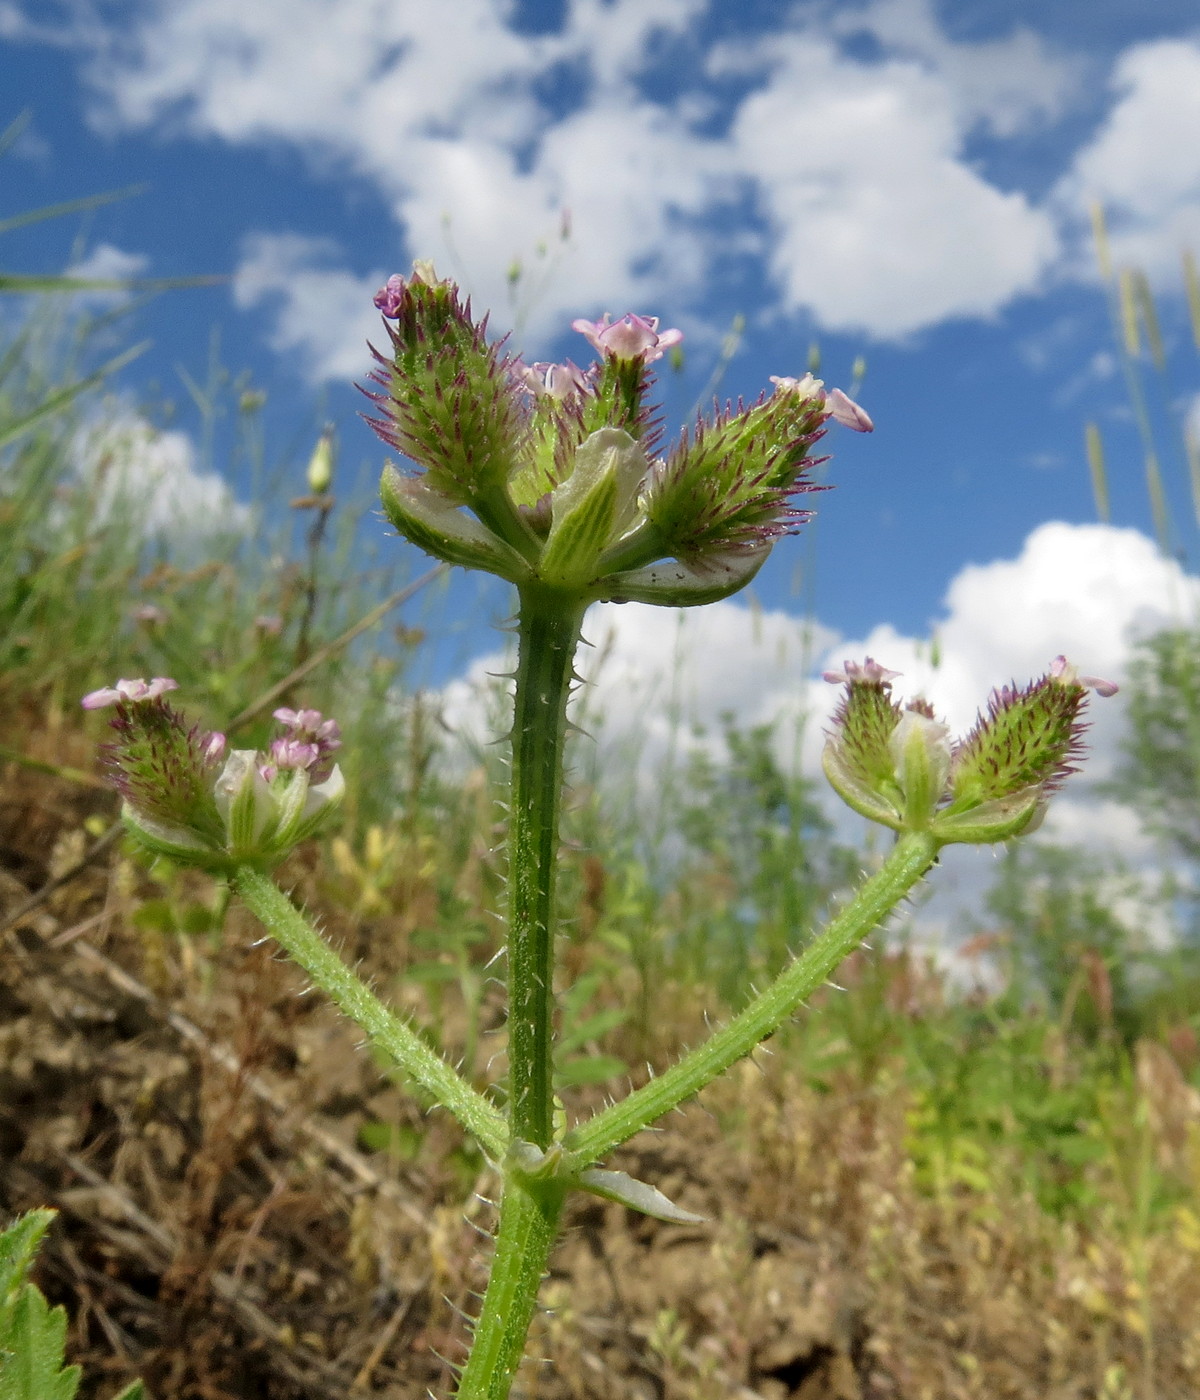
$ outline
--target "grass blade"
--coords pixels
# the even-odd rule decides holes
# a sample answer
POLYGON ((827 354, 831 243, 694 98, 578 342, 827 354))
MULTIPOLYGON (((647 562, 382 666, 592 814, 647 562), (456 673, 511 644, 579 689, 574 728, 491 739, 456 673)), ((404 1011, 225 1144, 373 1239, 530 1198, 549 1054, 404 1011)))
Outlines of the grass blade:
POLYGON ((129 363, 147 350, 152 342, 146 340, 110 360, 92 374, 65 387, 50 395, 32 410, 0 428, 0 449, 8 445, 44 419, 63 409, 82 393, 129 363))

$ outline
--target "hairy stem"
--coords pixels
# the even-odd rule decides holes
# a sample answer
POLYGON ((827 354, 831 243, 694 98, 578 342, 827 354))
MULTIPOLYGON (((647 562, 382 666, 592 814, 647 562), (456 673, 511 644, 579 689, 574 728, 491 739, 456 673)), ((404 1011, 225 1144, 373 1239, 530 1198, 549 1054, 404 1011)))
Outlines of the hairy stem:
POLYGON ((556 1183, 540 1183, 535 1190, 510 1179, 505 1185, 494 1259, 470 1354, 457 1390, 457 1400, 505 1400, 524 1350, 543 1274, 556 1236, 564 1192, 556 1183))
POLYGON ((793 1014, 799 1005, 826 981, 836 967, 924 876, 936 858, 938 842, 926 832, 902 836, 879 871, 863 885, 847 907, 808 945, 766 990, 757 996, 739 1015, 665 1073, 575 1129, 565 1143, 580 1164, 599 1161, 639 1131, 702 1089, 776 1030, 793 1014))
POLYGON ((390 1011, 343 961, 268 877, 248 866, 242 866, 233 878, 233 887, 274 938, 350 1019, 365 1032, 371 1043, 386 1053, 441 1105, 450 1110, 493 1160, 502 1160, 507 1149, 508 1131, 500 1111, 463 1079, 400 1018, 390 1011))
POLYGON ((551 1143, 553 1122, 552 1047, 554 916, 566 709, 584 607, 574 598, 533 584, 521 589, 518 627, 519 647, 514 716, 508 847, 509 916, 508 961, 510 1120, 512 1135, 544 1149, 551 1143))

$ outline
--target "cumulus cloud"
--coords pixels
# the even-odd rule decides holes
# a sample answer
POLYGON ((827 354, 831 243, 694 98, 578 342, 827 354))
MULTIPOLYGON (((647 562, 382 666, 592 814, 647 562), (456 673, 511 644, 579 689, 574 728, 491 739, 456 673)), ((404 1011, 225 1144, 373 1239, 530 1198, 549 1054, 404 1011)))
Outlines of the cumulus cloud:
POLYGON ((297 370, 314 381, 359 378, 372 367, 367 342, 382 340, 379 316, 371 300, 388 275, 380 270, 359 278, 337 265, 337 248, 330 241, 295 235, 258 233, 246 239, 233 283, 234 301, 241 308, 267 307, 271 319, 270 345, 282 355, 295 357, 297 370))
MULTIPOLYGON (((82 279, 101 281, 126 281, 143 275, 148 264, 146 255, 126 251, 108 243, 100 243, 93 251, 67 269, 68 275, 82 279)), ((75 299, 75 306, 89 305, 96 307, 110 306, 118 303, 128 296, 128 292, 120 290, 79 293, 75 299)))
MULTIPOLYGON (((211 135, 233 144, 284 142, 307 152, 319 169, 339 176, 349 170, 373 183, 393 210, 399 237, 411 255, 438 255, 482 303, 502 311, 508 300, 507 270, 514 257, 530 265, 570 209, 575 236, 540 264, 537 291, 509 312, 539 336, 581 311, 655 309, 680 320, 702 311, 713 270, 735 246, 762 259, 786 313, 807 312, 823 326, 894 339, 951 317, 986 316, 1039 285, 1059 252, 1054 223, 1021 192, 999 188, 969 159, 964 142, 980 126, 1002 138, 1058 116, 1072 91, 1072 66, 1025 29, 977 44, 949 39, 928 0, 882 0, 830 17, 811 5, 779 10, 772 31, 730 49, 702 38, 711 0, 570 0, 557 29, 530 35, 516 29, 502 0, 469 0, 436 10, 415 0, 268 0, 249 7, 235 0, 158 0, 123 26, 81 25, 75 41, 89 51, 94 120, 111 130, 152 127, 170 137, 211 135), (673 43, 689 56, 679 92, 656 92, 648 76, 673 43), (863 58, 852 42, 866 31, 882 47, 883 59, 863 58), (736 68, 736 82, 718 96, 709 80, 736 68)), ((350 295, 362 281, 323 252, 304 279, 271 288, 282 348, 304 347, 312 373, 344 365, 361 316, 350 295), (317 303, 325 313, 330 349, 310 345, 303 306, 317 303)), ((256 284, 249 267, 239 282, 245 298, 256 284)))
POLYGON ((732 139, 739 167, 753 178, 773 229, 770 262, 789 309, 808 308, 823 325, 889 337, 903 336, 952 317, 988 315, 1020 293, 1034 290, 1059 249, 1052 220, 1020 194, 1001 192, 962 160, 964 125, 950 87, 920 63, 899 59, 868 66, 839 57, 827 42, 798 34, 770 44, 770 78, 743 101, 732 126, 732 139))
POLYGON ((1151 273, 1176 272, 1180 247, 1200 244, 1200 91, 1200 40, 1165 39, 1132 46, 1116 62, 1111 81, 1117 100, 1092 140, 1079 152, 1055 194, 1066 210, 1078 212, 1091 200, 1099 201, 1108 212, 1114 254, 1120 261, 1137 263, 1151 273))
POLYGON ((119 408, 105 420, 88 422, 79 432, 73 456, 75 470, 84 482, 100 486, 98 509, 102 515, 113 511, 148 537, 166 535, 185 548, 191 541, 201 545, 208 535, 247 531, 252 525, 252 514, 247 506, 237 501, 222 477, 197 466, 194 443, 185 432, 158 430, 134 410, 119 408))
MULTIPOLYGON (((673 746, 689 743, 700 730, 708 737, 720 730, 722 715, 733 714, 742 727, 775 722, 785 730, 807 715, 810 680, 816 660, 834 641, 836 634, 819 624, 780 611, 751 608, 742 602, 724 601, 703 608, 675 610, 636 604, 596 606, 589 614, 584 634, 590 645, 582 650, 577 665, 587 682, 579 718, 586 730, 611 749, 635 746, 648 767, 660 762, 673 746)), ((450 727, 478 741, 485 737, 497 677, 512 670, 510 659, 499 650, 475 661, 444 693, 443 717, 450 727)))
POLYGON ((861 8, 841 7, 831 16, 831 30, 842 35, 869 34, 891 53, 917 59, 941 83, 965 127, 978 124, 1004 138, 1061 117, 1079 91, 1083 66, 1070 56, 1055 51, 1041 35, 1021 26, 1005 36, 978 41, 951 40, 942 28, 931 0, 873 0, 861 8))

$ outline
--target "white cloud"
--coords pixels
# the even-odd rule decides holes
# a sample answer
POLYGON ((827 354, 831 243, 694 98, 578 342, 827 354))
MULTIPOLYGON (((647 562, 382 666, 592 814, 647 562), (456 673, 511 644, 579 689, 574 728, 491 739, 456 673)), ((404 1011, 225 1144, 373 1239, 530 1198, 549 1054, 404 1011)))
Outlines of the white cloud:
POLYGON ((221 476, 196 466, 194 443, 184 432, 157 430, 136 412, 119 405, 106 420, 91 420, 80 429, 73 454, 76 470, 84 481, 101 485, 97 508, 102 515, 114 511, 147 536, 168 534, 181 546, 203 542, 208 535, 245 531, 252 526, 252 512, 236 499, 221 476))
MULTIPOLYGON (((584 310, 637 308, 678 317, 703 306, 709 278, 732 244, 765 255, 787 313, 807 308, 822 325, 893 339, 950 317, 992 315, 1015 296, 1035 290, 1058 250, 1053 223, 1022 194, 997 188, 966 159, 964 140, 981 123, 1002 137, 1057 114, 1070 91, 1072 69, 1026 30, 981 44, 947 39, 927 0, 880 0, 829 28, 811 7, 794 8, 776 33, 710 52, 713 72, 736 61, 750 81, 725 134, 702 70, 669 102, 645 90, 644 75, 663 41, 697 33, 712 0, 572 0, 556 33, 521 34, 501 0, 467 0, 437 9, 415 0, 267 0, 177 0, 147 8, 123 29, 81 28, 79 42, 90 47, 96 121, 112 130, 153 126, 168 135, 216 136, 232 144, 283 142, 306 151, 323 171, 369 179, 389 203, 409 254, 437 257, 502 319, 508 295, 505 273, 514 257, 538 267, 537 287, 513 313, 535 337, 584 310), (839 28, 872 31, 891 56, 879 63, 853 58, 835 45, 839 28), (563 209, 573 213, 574 239, 540 262, 534 250, 552 240, 563 209), (755 210, 733 234, 710 218, 747 197, 755 210), (571 94, 564 104, 547 105, 543 84, 571 94)), ((277 288, 282 346, 313 343, 288 297, 322 306, 329 347, 312 345, 312 366, 342 367, 360 319, 350 295, 362 281, 326 262, 304 280, 277 288)))
POLYGON ((899 337, 952 317, 990 315, 1019 293, 1034 291, 1058 250, 1053 222, 1019 193, 1003 193, 961 159, 964 126, 948 84, 919 63, 899 59, 869 66, 841 59, 826 42, 795 35, 771 43, 769 80, 743 102, 731 132, 740 168, 755 179, 774 232, 770 260, 789 309, 808 307, 825 326, 899 337))
POLYGON ((932 0, 874 0, 860 9, 841 7, 830 18, 835 34, 869 33, 891 53, 916 58, 944 86, 965 127, 980 123, 1002 138, 1059 118, 1078 91, 1082 75, 1081 64, 1053 50, 1043 38, 1029 29, 1019 28, 1004 37, 979 41, 951 40, 940 25, 932 0))
MULTIPOLYGON (((702 608, 675 610, 636 604, 598 606, 588 614, 584 634, 591 645, 582 650, 576 665, 588 682, 579 721, 606 746, 621 747, 634 743, 650 767, 700 727, 709 735, 719 730, 722 714, 733 713, 741 726, 800 720, 807 711, 810 679, 816 659, 831 645, 836 634, 819 625, 780 611, 752 608, 741 602, 723 601, 702 608)), ((484 715, 491 710, 487 694, 495 689, 495 677, 513 669, 505 653, 495 652, 473 662, 465 676, 445 688, 443 717, 451 729, 469 734, 475 742, 486 737, 484 715)))
MULTIPOLYGON (((91 253, 68 269, 68 275, 83 279, 102 281, 123 281, 144 275, 149 259, 143 254, 132 253, 107 243, 100 243, 91 253)), ((126 291, 97 291, 76 294, 75 306, 88 305, 99 307, 109 306, 119 303, 130 294, 126 291)))
MULTIPOLYGON (((925 643, 901 636, 884 624, 856 647, 905 674, 905 683, 922 691, 958 730, 969 725, 991 687, 1040 674, 1057 654, 1065 654, 1085 673, 1121 681, 1135 640, 1165 626, 1189 622, 1200 608, 1200 581, 1186 574, 1176 561, 1163 557, 1150 539, 1132 529, 1048 522, 1031 531, 1018 558, 962 568, 947 590, 944 615, 935 625, 942 661, 935 669, 925 643)), ((1107 738, 1120 704, 1096 704, 1097 731, 1107 738)))
POLYGON ((297 354, 299 371, 313 380, 361 378, 372 366, 367 341, 379 343, 384 336, 371 298, 387 278, 381 271, 358 277, 330 263, 337 261, 337 248, 328 241, 291 234, 274 235, 261 233, 247 237, 233 284, 235 304, 244 308, 267 306, 272 314, 271 346, 282 355, 297 354))
POLYGON ((1119 261, 1137 263, 1152 273, 1176 273, 1180 246, 1200 246, 1200 40, 1164 39, 1137 45, 1124 52, 1115 66, 1111 83, 1118 99, 1092 141, 1078 155, 1055 195, 1066 211, 1078 215, 1089 200, 1098 200, 1108 212, 1114 255, 1119 261))

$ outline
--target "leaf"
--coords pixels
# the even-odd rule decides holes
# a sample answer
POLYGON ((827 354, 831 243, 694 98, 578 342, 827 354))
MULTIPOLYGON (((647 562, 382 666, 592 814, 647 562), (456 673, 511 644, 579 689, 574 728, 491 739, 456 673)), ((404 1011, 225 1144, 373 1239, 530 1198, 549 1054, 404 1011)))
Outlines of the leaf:
POLYGON ((628 1073, 628 1065, 618 1057, 603 1055, 599 1056, 579 1056, 567 1059, 557 1069, 555 1077, 557 1085, 568 1087, 602 1083, 628 1073))
POLYGON ((10 1304, 15 1302, 15 1293, 25 1282, 26 1276, 41 1240, 55 1216, 55 1212, 48 1210, 34 1210, 16 1220, 0 1234, 0 1330, 10 1304))
POLYGON ((703 1223, 706 1217, 689 1212, 676 1205, 655 1187, 631 1177, 627 1173, 598 1169, 588 1169, 578 1176, 578 1186, 597 1196, 618 1202, 651 1217, 672 1223, 703 1223))
POLYGON ((10 1314, 6 1334, 0 1337, 0 1345, 5 1353, 0 1360, 0 1400, 73 1400, 79 1383, 80 1367, 62 1368, 67 1321, 65 1309, 61 1306, 51 1309, 35 1286, 26 1283, 10 1314))
POLYGON ((624 1023, 628 1018, 628 1009, 616 1007, 600 1011, 565 1030, 563 1037, 559 1045, 560 1052, 568 1053, 601 1038, 624 1023))
MULTIPOLYGON (((67 1316, 63 1306, 51 1308, 37 1287, 26 1279, 43 1236, 56 1215, 53 1210, 31 1210, 0 1233, 0 1400, 74 1400, 81 1378, 80 1366, 63 1367, 67 1316)), ((132 1382, 115 1400, 147 1400, 141 1381, 132 1382)))
POLYGON ((409 1125, 384 1122, 379 1120, 368 1120, 360 1125, 357 1136, 360 1147, 370 1152, 385 1152, 404 1160, 413 1160, 418 1156, 425 1136, 409 1125))

